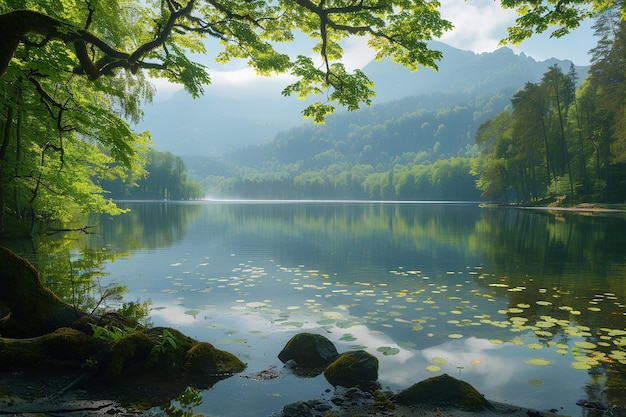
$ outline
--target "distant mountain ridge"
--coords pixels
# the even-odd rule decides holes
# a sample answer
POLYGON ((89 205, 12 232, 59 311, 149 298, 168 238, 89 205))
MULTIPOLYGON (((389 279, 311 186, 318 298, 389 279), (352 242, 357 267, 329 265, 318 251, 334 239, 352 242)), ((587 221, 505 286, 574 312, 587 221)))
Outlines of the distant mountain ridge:
MULTIPOLYGON (((280 89, 262 94, 248 86, 248 90, 231 85, 227 91, 217 86, 208 86, 204 97, 194 100, 183 91, 177 93, 169 100, 155 103, 145 109, 145 118, 138 128, 151 130, 156 149, 184 156, 217 156, 234 151, 245 146, 270 141, 278 134, 293 128, 300 129, 313 124, 302 119, 301 111, 305 106, 303 102, 280 94, 280 89)), ((479 54, 461 50, 438 42, 431 45, 444 53, 437 72, 425 67, 414 73, 401 66, 388 61, 369 63, 363 70, 375 84, 376 96, 372 103, 380 104, 413 96, 436 94, 439 101, 444 97, 458 97, 461 103, 473 97, 495 95, 504 91, 514 91, 528 81, 537 82, 550 65, 559 64, 566 72, 571 62, 556 59, 540 62, 524 55, 516 55, 510 48, 501 48, 493 52, 479 54)), ((577 67, 581 80, 587 74, 587 67, 577 67)))

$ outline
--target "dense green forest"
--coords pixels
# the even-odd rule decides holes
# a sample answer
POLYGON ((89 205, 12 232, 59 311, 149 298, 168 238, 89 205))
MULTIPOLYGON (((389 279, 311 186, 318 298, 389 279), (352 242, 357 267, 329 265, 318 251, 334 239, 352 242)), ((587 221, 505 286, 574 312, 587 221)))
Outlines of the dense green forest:
POLYGON ((177 200, 191 200, 204 198, 204 193, 199 183, 188 178, 186 166, 182 159, 169 152, 160 152, 151 148, 147 152, 143 166, 144 172, 136 178, 129 174, 124 179, 118 178, 112 181, 107 181, 102 184, 103 188, 107 190, 111 198, 120 200, 124 199, 177 200))
POLYGON ((599 43, 591 52, 592 62, 589 75, 577 90, 578 75, 573 68, 564 70, 556 66, 551 67, 539 83, 528 82, 513 95, 511 109, 503 111, 482 125, 476 135, 476 142, 482 148, 474 170, 479 177, 478 184, 485 198, 500 202, 533 202, 549 197, 579 201, 623 202, 626 198, 626 108, 624 99, 626 92, 626 26, 620 19, 620 9, 615 7, 601 13, 593 26, 599 43))

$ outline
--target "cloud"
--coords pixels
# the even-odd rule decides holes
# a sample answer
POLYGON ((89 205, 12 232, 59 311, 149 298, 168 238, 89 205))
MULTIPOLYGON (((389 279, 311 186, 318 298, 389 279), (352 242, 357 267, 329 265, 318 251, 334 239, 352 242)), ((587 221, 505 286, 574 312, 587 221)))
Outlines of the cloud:
POLYGON ((514 22, 516 14, 511 10, 504 10, 499 3, 491 0, 447 0, 442 2, 441 11, 442 17, 453 23, 454 29, 444 34, 440 39, 444 43, 457 48, 477 52, 489 52, 497 49, 500 40, 506 36, 506 27, 514 22))

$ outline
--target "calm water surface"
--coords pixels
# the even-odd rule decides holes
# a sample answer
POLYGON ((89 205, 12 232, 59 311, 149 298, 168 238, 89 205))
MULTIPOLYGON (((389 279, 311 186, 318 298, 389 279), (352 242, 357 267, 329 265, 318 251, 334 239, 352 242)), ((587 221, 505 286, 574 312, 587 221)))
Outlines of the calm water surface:
MULTIPOLYGON (((96 234, 83 238, 82 248, 104 248, 116 258, 103 264, 100 281, 128 286, 127 300, 152 300, 151 321, 156 325, 170 326, 239 356, 248 366, 245 375, 282 365, 276 356, 291 336, 302 331, 321 333, 333 341, 341 352, 362 347, 380 359, 379 380, 393 391, 444 372, 469 382, 489 399, 540 409, 555 409, 572 416, 593 415, 575 404, 579 398, 624 406, 626 394, 626 213, 593 214, 481 208, 474 204, 411 203, 251 202, 208 202, 190 204, 162 203, 124 203, 132 212, 119 218, 100 217, 96 234)), ((220 382, 203 393, 203 404, 193 411, 209 416, 263 416, 278 412, 286 403, 330 396, 324 376, 303 379, 291 376, 263 382, 237 376, 220 382)))

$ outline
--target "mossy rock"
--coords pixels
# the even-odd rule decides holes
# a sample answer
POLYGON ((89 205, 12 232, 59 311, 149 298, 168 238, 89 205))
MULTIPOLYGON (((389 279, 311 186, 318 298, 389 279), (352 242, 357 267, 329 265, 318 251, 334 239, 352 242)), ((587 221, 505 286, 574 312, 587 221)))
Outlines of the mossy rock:
POLYGON ((230 375, 241 372, 245 369, 246 365, 234 355, 228 352, 217 349, 210 343, 203 342, 199 342, 189 349, 186 354, 185 364, 185 368, 190 375, 195 377, 200 376, 215 376, 230 375))
POLYGON ((361 349, 356 351, 350 351, 342 354, 324 370, 324 375, 329 383, 334 386, 353 387, 359 386, 367 388, 375 385, 378 378, 378 359, 374 356, 361 349))
POLYGON ((292 337, 278 355, 278 358, 284 363, 292 360, 296 363, 298 367, 307 368, 313 368, 324 367, 332 361, 337 358, 338 354, 337 350, 333 343, 322 335, 309 333, 299 333, 292 337))
POLYGON ((412 405, 427 404, 445 407, 457 407, 465 411, 475 412, 479 412, 493 409, 493 405, 488 401, 474 388, 466 382, 454 378, 446 374, 433 377, 417 383, 408 388, 401 391, 396 395, 394 399, 398 404, 405 405, 412 405))

